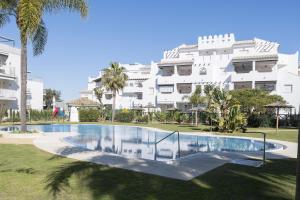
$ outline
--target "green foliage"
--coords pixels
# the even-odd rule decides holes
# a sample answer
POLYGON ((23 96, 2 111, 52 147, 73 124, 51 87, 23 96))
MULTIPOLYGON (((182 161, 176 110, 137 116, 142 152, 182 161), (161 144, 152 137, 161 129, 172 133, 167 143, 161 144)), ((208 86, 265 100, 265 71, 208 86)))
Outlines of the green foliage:
POLYGON ((166 120, 166 113, 164 112, 154 112, 154 119, 159 122, 165 122, 166 120))
POLYGON ((80 122, 97 122, 99 120, 100 114, 98 109, 88 108, 90 109, 80 109, 79 112, 79 118, 80 122))
POLYGON ((265 107, 263 106, 276 102, 285 102, 283 98, 284 97, 282 97, 278 95, 273 95, 266 91, 259 89, 242 89, 238 90, 234 90, 230 91, 230 93, 233 97, 235 99, 240 103, 242 112, 247 113, 245 114, 250 115, 252 112, 265 113, 265 107))
POLYGON ((115 116, 115 120, 119 122, 132 122, 134 119, 134 112, 132 111, 124 110, 120 110, 122 111, 117 112, 115 116))
POLYGON ((30 110, 30 120, 35 121, 50 121, 52 118, 52 111, 50 110, 40 110, 42 111, 36 110, 30 110))
POLYGON ((1 107, 0 110, 0 122, 2 122, 2 120, 5 116, 6 118, 7 113, 7 109, 3 107, 1 107))
POLYGON ((53 101, 53 97, 55 97, 56 100, 60 100, 61 92, 57 90, 51 89, 45 89, 45 93, 43 99, 45 104, 47 108, 48 109, 52 108, 53 101))
POLYGON ((241 112, 239 103, 235 100, 229 92, 222 90, 218 88, 214 88, 211 93, 211 101, 207 108, 208 117, 212 120, 218 125, 218 129, 224 132, 233 132, 237 130, 238 129, 243 128, 246 124, 246 119, 243 113, 241 112))
POLYGON ((142 116, 137 116, 135 119, 136 122, 141 123, 148 123, 149 119, 149 116, 148 115, 144 115, 142 116))
POLYGON ((101 81, 102 81, 102 85, 109 91, 112 91, 113 95, 112 115, 112 121, 114 121, 115 106, 115 102, 116 94, 119 90, 124 88, 125 86, 125 84, 128 79, 128 77, 125 72, 125 68, 124 67, 120 67, 118 63, 114 62, 112 62, 110 67, 105 69, 101 81))
POLYGON ((275 117, 274 115, 264 114, 253 113, 248 116, 247 122, 248 126, 253 127, 274 127, 275 125, 275 117))

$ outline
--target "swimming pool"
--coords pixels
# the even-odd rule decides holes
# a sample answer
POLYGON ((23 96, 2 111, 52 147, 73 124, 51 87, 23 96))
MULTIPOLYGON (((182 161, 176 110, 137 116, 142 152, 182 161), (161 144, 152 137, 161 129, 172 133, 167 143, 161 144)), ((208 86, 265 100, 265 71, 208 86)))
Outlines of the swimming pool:
MULTIPOLYGON (((112 125, 89 125, 85 124, 63 125, 54 124, 52 125, 28 125, 28 130, 48 133, 55 132, 71 132, 78 133, 77 135, 65 137, 64 141, 73 145, 76 147, 88 150, 105 152, 119 155, 127 157, 138 158, 163 161, 174 160, 178 158, 201 152, 257 152, 263 150, 263 142, 257 140, 233 137, 215 136, 207 136, 191 134, 179 134, 179 143, 178 140, 178 135, 175 134, 158 143, 156 142, 167 136, 170 132, 147 128, 130 126, 112 125)), ((266 150, 269 151, 283 148, 283 145, 266 142, 266 150)), ((3 129, 1 130, 6 130, 19 129, 15 126, 3 129)))

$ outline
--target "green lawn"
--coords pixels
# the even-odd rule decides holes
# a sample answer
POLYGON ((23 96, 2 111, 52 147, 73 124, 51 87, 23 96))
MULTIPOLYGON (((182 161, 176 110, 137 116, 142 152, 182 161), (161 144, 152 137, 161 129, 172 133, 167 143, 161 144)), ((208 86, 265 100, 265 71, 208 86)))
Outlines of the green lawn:
POLYGON ((262 168, 257 168, 228 164, 211 171, 188 182, 176 180, 119 169, 84 162, 80 162, 69 159, 54 156, 39 150, 30 145, 2 145, 0 147, 0 199, 19 199, 26 200, 53 199, 53 195, 57 193, 57 199, 97 199, 118 200, 123 199, 134 200, 138 199, 145 200, 169 199, 174 200, 179 199, 183 200, 202 199, 241 199, 245 200, 262 199, 270 199, 274 200, 285 199, 293 199, 295 188, 295 175, 296 159, 284 160, 270 161, 262 168))

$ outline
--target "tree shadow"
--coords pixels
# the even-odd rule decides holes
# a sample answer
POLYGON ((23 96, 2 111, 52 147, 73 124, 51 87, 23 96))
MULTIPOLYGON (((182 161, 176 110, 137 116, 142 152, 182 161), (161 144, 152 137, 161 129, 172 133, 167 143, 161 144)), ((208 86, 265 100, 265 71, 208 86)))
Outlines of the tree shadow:
POLYGON ((266 166, 259 168, 248 167, 231 164, 226 164, 207 173, 189 181, 184 181, 172 179, 121 169, 114 168, 102 165, 85 162, 74 162, 62 165, 57 168, 49 174, 46 179, 46 189, 55 197, 70 186, 71 179, 75 177, 79 179, 80 187, 86 187, 91 193, 93 199, 100 199, 105 197, 109 197, 116 200, 121 199, 242 199, 272 199, 276 200, 283 199, 292 199, 291 193, 287 195, 284 184, 294 184, 295 170, 295 160, 275 161, 269 161, 266 166))

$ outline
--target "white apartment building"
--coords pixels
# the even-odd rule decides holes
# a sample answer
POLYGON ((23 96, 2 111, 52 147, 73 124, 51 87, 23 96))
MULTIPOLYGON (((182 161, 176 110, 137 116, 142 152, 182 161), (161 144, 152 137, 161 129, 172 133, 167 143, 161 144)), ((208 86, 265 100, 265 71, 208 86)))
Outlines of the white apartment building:
MULTIPOLYGON (((20 57, 21 53, 20 49, 13 47, 13 45, 1 44, 0 42, 0 106, 9 109, 20 110, 20 102, 21 96, 20 87, 21 83, 20 68, 20 57)), ((28 79, 27 86, 27 107, 32 109, 41 110, 43 109, 43 82, 40 80, 28 79)), ((12 41, 2 37, 0 38, 6 42, 10 42, 12 41)))
MULTIPOLYGON (((219 35, 199 37, 196 44, 188 45, 184 44, 163 53, 163 58, 157 63, 152 63, 148 66, 139 64, 133 65, 124 65, 130 78, 126 87, 117 97, 117 108, 131 108, 137 105, 145 106, 150 103, 161 109, 176 107, 181 110, 186 110, 191 107, 184 97, 191 94, 195 89, 197 85, 204 86, 208 84, 213 84, 225 90, 230 90, 244 88, 260 88, 282 96, 289 104, 294 106, 299 112, 300 98, 300 87, 299 64, 298 52, 291 54, 285 54, 279 53, 279 43, 268 41, 256 38, 249 40, 236 40, 234 34, 226 34, 224 35, 219 35), (134 73, 140 78, 132 79, 134 73), (127 91, 132 91, 129 96, 127 91), (136 84, 140 81, 142 85, 136 84)), ((89 87, 86 96, 94 100, 92 89, 98 86, 101 79, 101 73, 95 78, 89 78, 89 87)), ((111 104, 109 100, 105 99, 104 104, 111 104)), ((110 95, 107 92, 105 96, 110 95)))
MULTIPOLYGON (((133 64, 120 64, 120 66, 124 67, 128 76, 128 80, 125 87, 117 94, 116 99, 116 109, 130 108, 143 107, 149 105, 155 105, 156 99, 156 95, 157 91, 156 88, 156 75, 158 71, 157 65, 154 62, 149 65, 144 65, 137 63, 133 64)), ((101 86, 101 80, 103 72, 104 71, 100 71, 97 77, 88 77, 88 89, 81 92, 81 97, 87 97, 94 101, 98 101, 94 94, 94 88, 101 86)), ((105 94, 103 95, 102 102, 105 105, 112 105, 112 91, 105 91, 105 94)))

